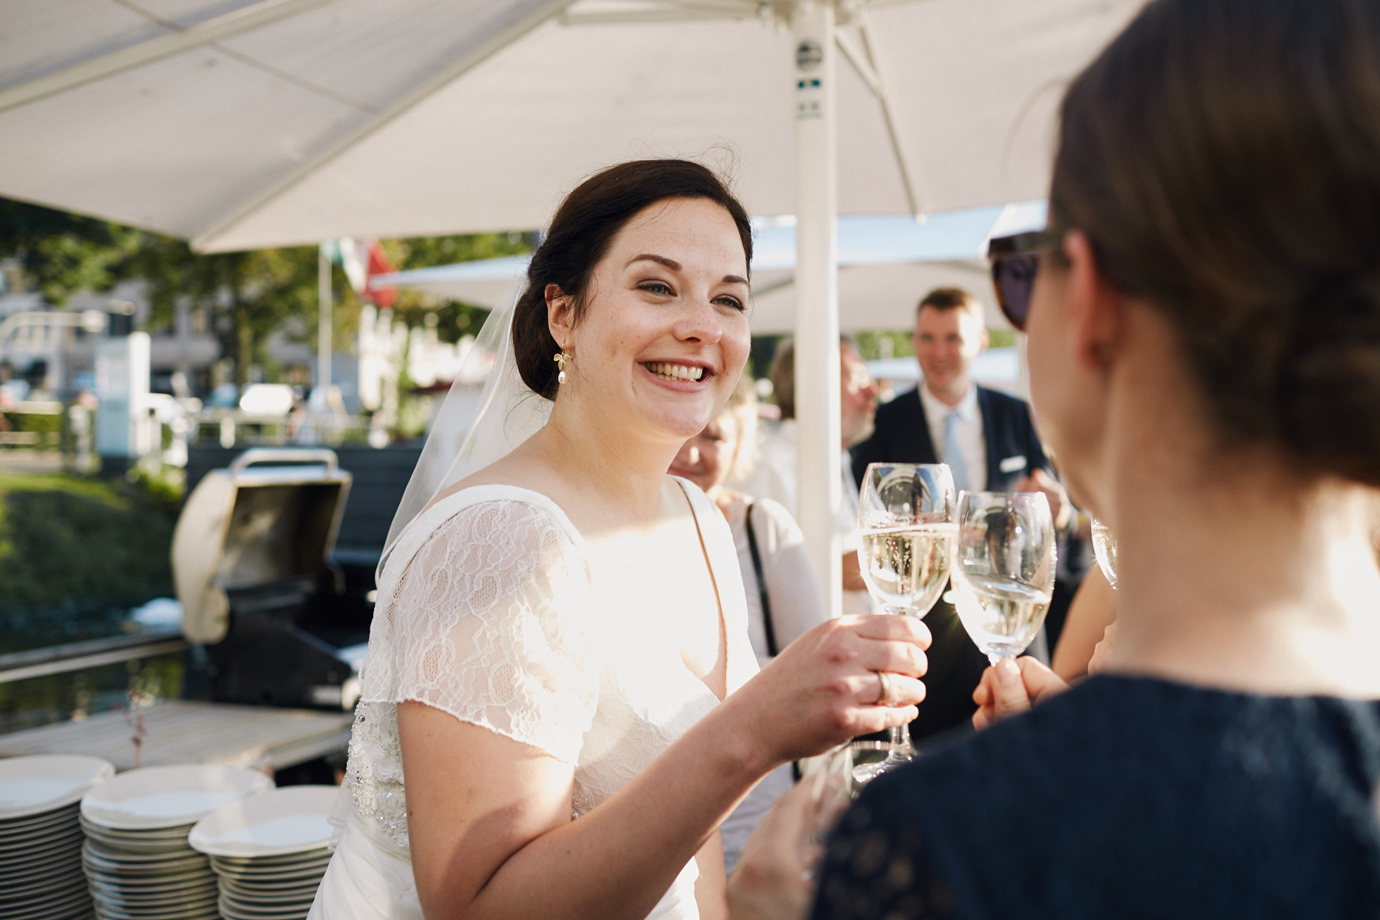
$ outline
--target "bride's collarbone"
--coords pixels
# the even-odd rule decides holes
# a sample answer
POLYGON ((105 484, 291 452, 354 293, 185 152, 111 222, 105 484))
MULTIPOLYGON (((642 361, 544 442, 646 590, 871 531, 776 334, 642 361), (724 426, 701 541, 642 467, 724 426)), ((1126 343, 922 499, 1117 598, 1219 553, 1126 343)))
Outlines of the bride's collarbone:
POLYGON ((687 667, 699 678, 711 673, 719 657, 720 631, 718 598, 709 573, 696 524, 688 514, 682 519, 672 519, 647 527, 631 527, 606 532, 588 539, 592 583, 604 603, 600 615, 614 629, 635 629, 674 643, 687 667))

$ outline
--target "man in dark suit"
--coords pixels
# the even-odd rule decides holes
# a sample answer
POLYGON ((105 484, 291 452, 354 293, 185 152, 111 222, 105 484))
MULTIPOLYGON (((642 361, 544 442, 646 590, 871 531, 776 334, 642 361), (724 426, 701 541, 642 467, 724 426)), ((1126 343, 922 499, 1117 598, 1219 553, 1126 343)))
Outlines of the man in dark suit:
MULTIPOLYGON (((968 292, 955 288, 939 288, 926 295, 917 308, 913 342, 924 382, 877 409, 873 436, 851 449, 852 463, 858 480, 871 462, 949 463, 958 490, 1045 492, 1059 528, 1066 525, 1071 509, 1063 489, 1054 477, 1024 400, 976 385, 970 379, 971 364, 988 343, 981 303, 968 292)), ((988 661, 969 640, 951 604, 941 599, 925 618, 934 638, 928 654, 927 695, 910 730, 917 741, 967 723, 975 709, 971 696, 988 661)))

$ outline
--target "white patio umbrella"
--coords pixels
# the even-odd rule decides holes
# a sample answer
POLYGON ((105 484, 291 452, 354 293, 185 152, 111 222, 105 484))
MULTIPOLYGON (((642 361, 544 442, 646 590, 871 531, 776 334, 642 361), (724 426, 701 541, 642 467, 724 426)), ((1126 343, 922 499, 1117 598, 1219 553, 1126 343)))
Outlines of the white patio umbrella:
POLYGON ((798 216, 798 402, 817 409, 801 416, 802 482, 812 482, 800 515, 827 598, 839 581, 829 522, 839 499, 834 219, 836 212, 908 214, 1037 198, 1045 193, 1056 91, 1140 5, 1137 0, 389 0, 7 0, 0 38, 0 194, 182 235, 207 252, 311 242, 338 236, 397 236, 539 227, 565 191, 598 167, 639 155, 697 156, 722 163, 753 213, 798 216))
MULTIPOLYGON (((1042 202, 937 213, 919 224, 911 217, 871 215, 845 216, 838 219, 838 314, 840 332, 909 328, 917 302, 928 291, 943 285, 967 288, 985 303, 989 328, 1004 328, 1008 325, 993 301, 985 254, 986 242, 993 235, 1043 227, 1046 208, 1042 202)), ((795 220, 755 220, 751 322, 754 335, 793 333, 796 327, 795 220)), ((400 287, 489 308, 496 307, 525 274, 530 256, 510 256, 376 275, 369 280, 373 289, 400 287)))

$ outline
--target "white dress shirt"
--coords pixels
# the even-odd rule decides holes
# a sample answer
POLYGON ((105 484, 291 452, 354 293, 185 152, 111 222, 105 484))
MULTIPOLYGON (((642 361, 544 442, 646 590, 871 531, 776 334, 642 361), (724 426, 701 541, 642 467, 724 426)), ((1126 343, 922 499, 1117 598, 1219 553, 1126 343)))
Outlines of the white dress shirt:
POLYGON ((970 383, 967 392, 957 406, 950 406, 937 399, 922 382, 918 389, 931 439, 940 462, 949 462, 950 458, 944 456, 946 419, 950 413, 957 412, 958 418, 955 423, 955 436, 961 452, 968 478, 967 489, 971 491, 984 491, 987 485, 986 450, 982 419, 977 400, 976 386, 970 383))

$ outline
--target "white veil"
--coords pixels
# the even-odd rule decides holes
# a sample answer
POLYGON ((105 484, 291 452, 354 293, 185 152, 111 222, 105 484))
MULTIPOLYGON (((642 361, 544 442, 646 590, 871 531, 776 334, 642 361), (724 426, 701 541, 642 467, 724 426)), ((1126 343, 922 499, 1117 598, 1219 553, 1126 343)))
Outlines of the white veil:
POLYGON ((463 361, 437 415, 389 530, 387 541, 375 576, 381 581, 390 553, 410 523, 445 489, 511 452, 545 424, 554 403, 538 395, 523 382, 517 368, 511 330, 515 306, 527 284, 525 277, 489 316, 463 361), (474 390, 478 380, 486 380, 477 399, 474 390), (461 436, 466 421, 472 418, 467 431, 461 436))

